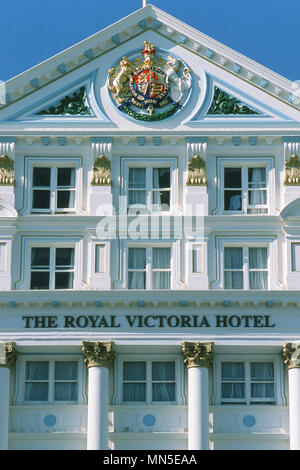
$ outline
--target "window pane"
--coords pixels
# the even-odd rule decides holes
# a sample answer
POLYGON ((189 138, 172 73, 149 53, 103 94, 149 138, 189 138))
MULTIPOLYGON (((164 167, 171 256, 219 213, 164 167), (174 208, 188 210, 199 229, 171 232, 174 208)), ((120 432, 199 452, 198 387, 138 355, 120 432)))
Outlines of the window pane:
POLYGON ((74 248, 57 248, 56 251, 56 269, 73 268, 74 268, 74 248))
POLYGON ((57 209, 73 209, 75 206, 75 191, 58 191, 57 194, 57 209))
POLYGON ((46 190, 33 190, 32 208, 35 209, 49 209, 50 207, 50 191, 46 190))
POLYGON ((266 168, 249 168, 248 171, 248 185, 250 189, 258 188, 258 189, 267 187, 266 186, 266 168))
POLYGON ((73 272, 56 272, 55 275, 55 289, 73 289, 74 280, 74 276, 73 272))
POLYGON ((49 281, 50 277, 49 272, 41 271, 43 272, 36 271, 35 272, 31 272, 31 282, 30 289, 34 290, 43 289, 49 289, 49 281))
POLYGON ((224 195, 224 208, 225 210, 234 211, 238 211, 242 209, 242 195, 241 191, 231 191, 225 190, 224 195))
POLYGON ((170 168, 154 168, 153 171, 153 188, 170 188, 170 168))
POLYGON ((146 384, 142 383, 143 384, 135 383, 124 383, 123 386, 123 401, 130 402, 145 402, 146 400, 146 384))
POLYGON ((172 362, 153 362, 152 365, 152 380, 155 381, 175 381, 175 364, 172 360, 172 362))
POLYGON ((170 261, 171 249, 167 247, 168 248, 153 248, 152 252, 153 256, 153 258, 152 265, 153 269, 169 269, 170 267, 170 261))
POLYGON ((249 288, 253 290, 267 290, 268 288, 268 274, 269 273, 265 272, 254 271, 249 273, 249 288))
POLYGON ((128 251, 128 268, 131 269, 145 269, 146 267, 146 248, 129 248, 128 251))
POLYGON ((152 289, 170 289, 170 281, 171 277, 170 272, 153 272, 152 277, 152 289))
POLYGON ((58 168, 57 171, 57 186, 59 187, 66 186, 71 187, 75 187, 75 169, 73 168, 58 168))
POLYGON ((27 361, 26 364, 25 379, 28 380, 48 380, 48 371, 49 363, 45 361, 27 361))
POLYGON ((77 401, 77 383, 56 383, 54 389, 54 400, 57 401, 77 401))
POLYGON ((33 383, 26 383, 25 386, 25 401, 48 401, 48 383, 43 383, 35 382, 33 383))
POLYGON ((242 186, 242 175, 241 168, 225 168, 224 171, 224 187, 227 188, 241 188, 242 186))
POLYGON ((267 363, 259 362, 257 363, 251 363, 251 380, 274 380, 274 367, 273 363, 267 363))
POLYGON ((33 170, 33 186, 36 187, 48 187, 50 186, 51 174, 51 168, 40 168, 34 167, 33 170))
POLYGON ((267 267, 267 248, 249 248, 249 268, 252 269, 266 269, 267 267))
POLYGON ((50 263, 50 248, 48 247, 33 247, 31 251, 31 267, 34 268, 39 268, 41 267, 48 268, 50 263))
POLYGON ((141 381, 146 380, 146 362, 124 362, 123 365, 123 380, 130 381, 141 381))
POLYGON ((242 269, 243 267, 243 251, 242 247, 236 247, 238 248, 232 247, 226 247, 224 250, 225 259, 224 261, 224 265, 225 269, 242 269))
POLYGON ((141 188, 145 188, 146 186, 146 169, 144 168, 129 168, 129 188, 133 188, 136 189, 141 188))
POLYGON ((152 387, 152 400, 160 402, 175 401, 175 384, 173 383, 154 383, 152 387))
POLYGON ((224 288, 227 289, 243 289, 243 273, 241 272, 234 272, 226 271, 224 274, 224 288))
POLYGON ((245 387, 243 383, 222 383, 222 398, 227 399, 231 398, 232 399, 240 399, 244 398, 245 394, 245 387))
POLYGON ((244 363, 227 362, 223 362, 225 363, 222 363, 222 380, 244 380, 245 375, 244 368, 244 363))
POLYGON ((75 361, 60 361, 55 363, 55 380, 77 380, 78 376, 78 363, 75 361))

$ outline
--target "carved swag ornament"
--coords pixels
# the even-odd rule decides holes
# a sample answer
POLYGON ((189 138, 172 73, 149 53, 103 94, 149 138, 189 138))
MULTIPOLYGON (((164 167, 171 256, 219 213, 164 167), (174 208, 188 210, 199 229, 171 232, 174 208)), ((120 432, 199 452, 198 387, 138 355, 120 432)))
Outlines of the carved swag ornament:
POLYGON ((283 362, 287 369, 296 368, 300 368, 300 344, 294 343, 287 343, 283 345, 282 350, 282 354, 283 362))
POLYGON ((188 174, 187 185, 202 186, 206 185, 207 183, 206 170, 206 164, 204 160, 199 156, 198 155, 194 155, 192 159, 188 164, 188 174))
POLYGON ((298 156, 294 154, 295 155, 291 155, 290 160, 285 163, 285 179, 284 184, 287 185, 292 186, 296 186, 300 185, 300 163, 299 158, 298 156))
POLYGON ((208 368, 212 365, 213 359, 213 343, 188 342, 182 342, 182 349, 184 360, 185 365, 186 364, 187 368, 196 367, 204 367, 208 368))
POLYGON ((94 163, 93 170, 92 185, 104 186, 108 186, 112 185, 111 174, 111 162, 104 155, 100 155, 94 163))
POLYGON ((0 185, 14 185, 15 181, 14 176, 14 161, 10 159, 7 155, 3 154, 5 155, 0 156, 0 185))

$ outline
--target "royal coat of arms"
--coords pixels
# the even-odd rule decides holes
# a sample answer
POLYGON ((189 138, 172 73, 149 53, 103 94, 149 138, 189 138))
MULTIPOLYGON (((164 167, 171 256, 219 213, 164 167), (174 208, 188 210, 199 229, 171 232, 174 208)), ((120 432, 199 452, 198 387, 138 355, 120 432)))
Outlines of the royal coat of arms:
POLYGON ((170 55, 165 59, 161 56, 156 56, 155 44, 145 41, 142 52, 143 58, 138 57, 133 60, 123 57, 120 62, 119 68, 114 68, 109 70, 108 87, 119 109, 137 120, 152 121, 164 119, 175 113, 178 109, 182 107, 182 102, 186 97, 191 87, 191 73, 188 67, 183 66, 182 61, 170 55))

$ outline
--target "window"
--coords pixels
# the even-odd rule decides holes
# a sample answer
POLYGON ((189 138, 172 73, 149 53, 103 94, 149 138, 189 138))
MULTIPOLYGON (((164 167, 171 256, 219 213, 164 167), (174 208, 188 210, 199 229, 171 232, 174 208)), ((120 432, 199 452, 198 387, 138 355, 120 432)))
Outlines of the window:
POLYGON ((38 166, 32 168, 32 212, 47 212, 45 213, 70 212, 75 211, 76 168, 70 167, 58 167, 54 166, 44 167, 36 167, 38 166))
POLYGON ((128 258, 127 285, 128 289, 171 289, 171 247, 130 247, 128 250, 128 258))
POLYGON ((105 266, 106 264, 106 245, 104 244, 96 244, 95 247, 95 273, 104 273, 106 270, 105 266))
POLYGON ((141 402, 145 403, 176 402, 176 384, 175 361, 156 361, 148 360, 146 361, 123 361, 123 376, 122 399, 123 402, 141 402))
POLYGON ((292 271, 295 272, 300 272, 300 243, 291 243, 292 261, 292 271))
POLYGON ((6 243, 4 243, 0 242, 0 272, 2 272, 6 271, 6 247, 7 249, 6 243))
POLYGON ((268 251, 267 247, 242 247, 224 247, 224 289, 245 289, 268 290, 268 251))
POLYGON ((252 214, 264 214, 268 212, 267 199, 267 175, 266 168, 262 167, 224 167, 224 210, 230 212, 238 212, 252 214))
POLYGON ((248 361, 242 362, 239 361, 235 362, 221 362, 221 404, 234 404, 238 403, 249 404, 272 404, 276 402, 275 387, 274 362, 262 362, 256 361, 252 362, 248 361))
POLYGON ((30 289, 73 289, 74 285, 74 248, 68 247, 58 247, 52 246, 48 247, 42 246, 31 248, 31 276, 30 289))
POLYGON ((130 167, 128 170, 128 208, 137 209, 139 208, 162 212, 163 211, 170 211, 171 177, 170 167, 162 168, 154 168, 150 167, 144 168, 138 168, 130 167))
POLYGON ((25 368, 25 381, 24 402, 76 402, 78 399, 78 361, 55 361, 33 360, 31 361, 26 361, 25 368))

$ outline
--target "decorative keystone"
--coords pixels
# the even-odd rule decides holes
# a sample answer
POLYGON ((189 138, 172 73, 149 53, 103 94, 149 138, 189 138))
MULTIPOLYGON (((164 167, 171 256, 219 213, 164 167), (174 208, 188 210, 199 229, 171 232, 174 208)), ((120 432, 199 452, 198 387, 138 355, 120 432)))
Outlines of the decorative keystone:
POLYGON ((1 156, 0 157, 0 185, 14 185, 15 181, 14 176, 14 161, 11 159, 5 154, 1 156))
POLYGON ((212 365, 213 361, 213 342, 208 343, 192 342, 182 342, 182 349, 184 360, 185 365, 186 364, 187 368, 196 367, 204 367, 208 368, 212 365))
POLYGON ((1 354, 0 359, 0 367, 6 367, 10 369, 14 366, 17 358, 17 355, 16 346, 14 342, 11 342, 3 344, 3 354, 1 354))
POLYGON ((294 368, 300 368, 300 343, 285 343, 282 348, 282 356, 284 365, 286 366, 288 370, 294 368))
POLYGON ((110 186, 112 185, 111 174, 111 164, 110 160, 105 157, 104 155, 100 155, 95 162, 93 168, 93 170, 92 185, 103 186, 110 186))
POLYGON ((207 183, 206 170, 206 164, 204 160, 198 155, 194 155, 192 159, 188 164, 188 174, 187 185, 202 186, 206 185, 207 183))
POLYGON ((284 184, 288 186, 300 186, 300 163, 299 158, 296 154, 292 154, 294 155, 291 155, 290 160, 286 162, 285 167, 285 179, 284 184))
POLYGON ((114 342, 85 342, 85 340, 82 344, 82 351, 84 356, 84 360, 85 364, 88 368, 93 367, 104 367, 109 368, 111 364, 112 364, 114 360, 116 355, 114 349, 114 342))

